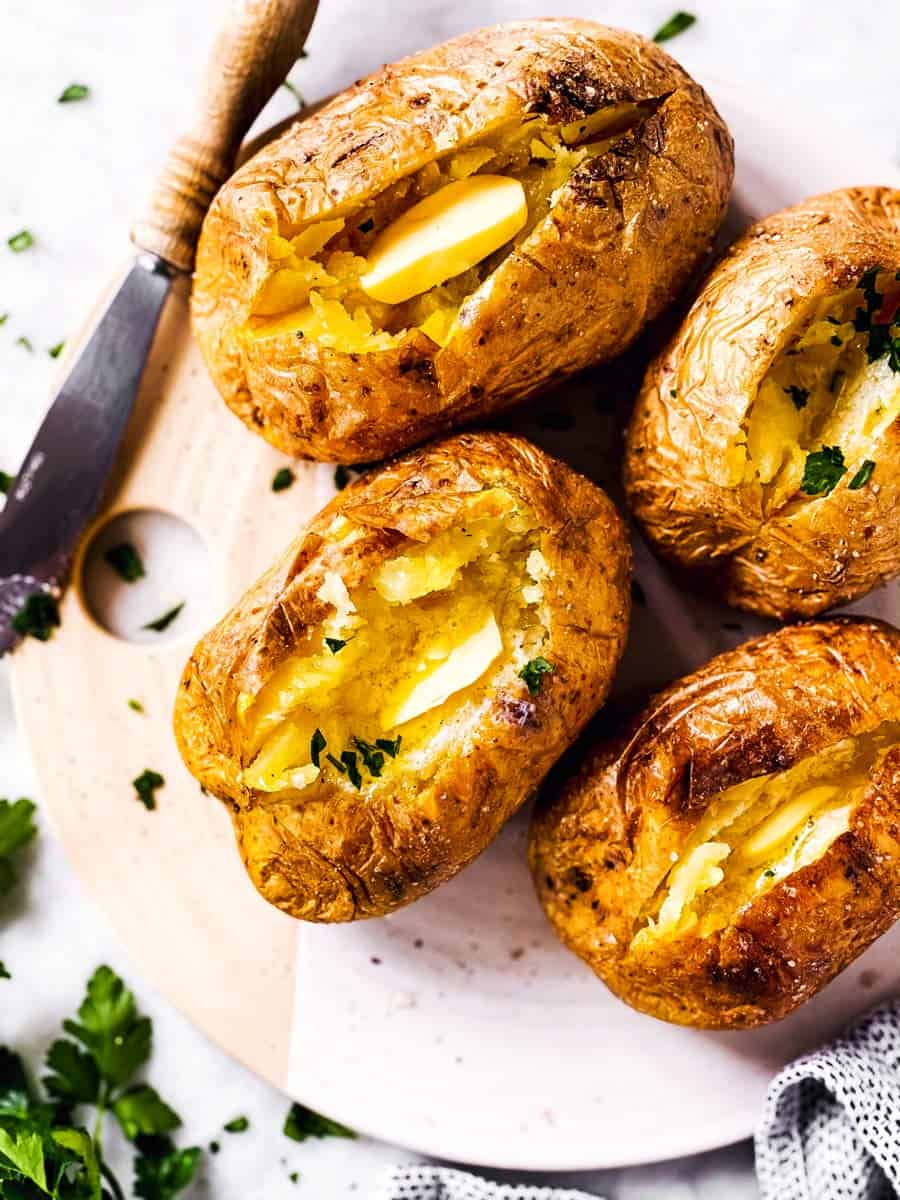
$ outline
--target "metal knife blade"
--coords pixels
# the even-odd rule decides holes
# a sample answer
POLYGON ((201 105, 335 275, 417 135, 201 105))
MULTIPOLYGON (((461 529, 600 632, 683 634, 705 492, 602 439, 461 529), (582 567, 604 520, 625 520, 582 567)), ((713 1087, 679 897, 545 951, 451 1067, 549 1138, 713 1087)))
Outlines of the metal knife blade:
POLYGON ((65 584, 79 538, 98 505, 130 414, 161 312, 176 271, 156 255, 143 254, 137 258, 82 347, 53 402, 26 457, 0 517, 0 657, 21 637, 11 622, 33 592, 57 592, 65 584))

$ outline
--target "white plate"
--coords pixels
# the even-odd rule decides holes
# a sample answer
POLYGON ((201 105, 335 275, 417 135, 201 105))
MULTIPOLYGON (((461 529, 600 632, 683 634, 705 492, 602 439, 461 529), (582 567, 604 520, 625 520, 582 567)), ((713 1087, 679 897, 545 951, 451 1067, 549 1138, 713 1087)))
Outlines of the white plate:
MULTIPOLYGON (((613 998, 584 965, 556 942, 537 904, 524 861, 528 816, 522 812, 480 859, 446 887, 386 920, 336 928, 299 927, 296 1006, 289 1089, 369 1133, 442 1157, 497 1167, 564 1170, 628 1165, 710 1149, 749 1136, 759 1115, 767 1083, 779 1066, 827 1038, 857 1012, 900 985, 900 928, 887 936, 818 997, 782 1023, 749 1033, 705 1033, 678 1028, 638 1015, 613 998)), ((709 88, 733 132, 737 149, 736 185, 727 227, 731 234, 749 221, 816 192, 852 184, 900 184, 898 170, 842 132, 750 100, 724 84, 709 88)), ((649 604, 636 607, 630 645, 614 694, 634 696, 698 665, 710 656, 770 626, 717 606, 697 606, 675 590, 643 547, 638 547, 637 572, 649 604), (742 631, 722 629, 723 622, 740 623, 742 631)), ((581 413, 589 411, 599 376, 581 381, 577 434, 529 425, 526 431, 544 446, 615 488, 618 440, 602 422, 586 433, 581 413)), ((898 620, 897 585, 855 607, 898 620)))

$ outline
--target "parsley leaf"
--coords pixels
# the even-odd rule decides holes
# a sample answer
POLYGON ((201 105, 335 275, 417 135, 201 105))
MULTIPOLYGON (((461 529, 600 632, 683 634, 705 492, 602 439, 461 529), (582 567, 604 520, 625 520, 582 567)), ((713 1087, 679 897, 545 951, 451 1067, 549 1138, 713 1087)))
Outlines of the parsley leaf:
POLYGON ((873 473, 876 464, 873 460, 865 459, 848 484, 848 490, 858 490, 864 487, 870 479, 873 473))
POLYGON ((347 640, 326 637, 324 640, 327 647, 328 647, 332 654, 336 654, 347 644, 347 640))
POLYGON ((382 750, 392 758, 395 758, 399 752, 403 736, 399 736, 395 739, 378 738, 375 743, 378 748, 382 750))
POLYGON ((544 656, 538 656, 531 660, 518 672, 518 676, 524 680, 532 696, 539 694, 543 685, 542 675, 555 673, 555 668, 544 656))
POLYGON ((682 33, 696 23, 697 18, 693 15, 684 11, 678 11, 654 33, 653 42, 662 43, 682 33))
POLYGON ((15 253, 20 253, 32 247, 35 243, 34 235, 26 228, 7 238, 7 243, 10 249, 15 253))
POLYGON ((12 619, 12 627, 23 636, 31 636, 43 642, 49 641, 54 628, 60 626, 60 619, 57 601, 53 595, 45 591, 38 591, 29 595, 20 611, 12 619))
POLYGON ((11 890, 16 881, 17 876, 10 859, 12 855, 23 848, 36 835, 36 827, 32 820, 35 809, 34 803, 30 800, 23 798, 13 802, 0 798, 0 896, 11 890))
POLYGON ((250 1124, 249 1120, 244 1114, 231 1120, 224 1125, 224 1131, 231 1133, 243 1133, 249 1128, 250 1124))
POLYGON ((320 729, 317 727, 311 739, 310 750, 311 761, 316 767, 320 767, 320 758, 321 752, 325 749, 327 742, 320 729))
POLYGON ((293 484, 295 477, 292 471, 288 467, 283 467, 277 471, 272 481, 272 492, 279 492, 287 489, 293 484))
MULTIPOLYGON (((41 1133, 31 1125, 20 1122, 3 1121, 0 1126, 0 1179, 9 1178, 7 1172, 10 1167, 38 1186, 42 1192, 49 1194, 45 1166, 44 1139, 41 1133)), ((18 1194, 24 1199, 28 1193, 20 1190, 18 1194)))
POLYGON ((144 565, 138 552, 131 542, 123 542, 108 549, 104 555, 104 559, 109 566, 117 572, 122 580, 128 583, 132 583, 145 576, 144 565))
POLYGON ((783 389, 790 396, 795 408, 799 411, 806 407, 810 393, 808 389, 802 388, 796 385, 791 385, 783 389))
POLYGON ((76 83, 72 83, 65 88, 58 98, 58 103, 66 103, 78 101, 85 99, 89 96, 90 90, 87 85, 76 83))
POLYGON ((833 490, 846 471, 844 456, 839 446, 824 446, 822 450, 810 453, 807 456, 800 488, 801 492, 807 495, 827 495, 833 490))
POLYGON ((53 1073, 43 1079, 44 1086, 51 1095, 69 1103, 93 1103, 98 1100, 100 1091, 100 1076, 96 1061, 90 1054, 68 1039, 57 1039, 50 1047, 46 1056, 46 1065, 53 1073))
POLYGON ((163 786, 165 782, 164 777, 156 771, 146 768, 141 774, 132 781, 138 797, 148 812, 156 809, 156 799, 155 794, 156 790, 163 786))
POLYGON ((111 1107, 126 1139, 133 1142, 141 1135, 166 1135, 181 1125, 181 1118, 160 1097, 154 1088, 146 1084, 140 1084, 126 1090, 114 1100, 111 1107))
POLYGON ((4 1046, 0 1046, 0 1116, 11 1116, 20 1117, 27 1116, 34 1102, 30 1085, 23 1061, 20 1056, 4 1046))
POLYGON ((158 632, 164 632, 168 627, 178 616, 184 607, 186 602, 182 601, 160 617, 142 626, 143 629, 158 632))
POLYGON ((64 1030, 81 1043, 93 1057, 102 1080, 111 1085, 127 1084, 136 1072, 148 1059, 151 1051, 152 1029, 150 1019, 138 1015, 134 996, 109 966, 100 966, 89 981, 86 994, 78 1011, 79 1021, 66 1020, 63 1025, 64 1030))
POLYGON ((151 1139, 139 1139, 138 1145, 141 1152, 135 1161, 135 1175, 134 1194, 142 1200, 171 1200, 192 1182, 202 1155, 200 1147, 193 1147, 182 1150, 176 1149, 168 1137, 151 1139))
POLYGON ((322 1138, 331 1136, 355 1139, 357 1134, 345 1126, 299 1103, 294 1102, 288 1111, 283 1128, 284 1136, 301 1143, 311 1137, 322 1138))
POLYGON ((60 341, 60 342, 49 348, 47 352, 50 357, 54 359, 58 358, 62 352, 65 346, 65 341, 60 341))

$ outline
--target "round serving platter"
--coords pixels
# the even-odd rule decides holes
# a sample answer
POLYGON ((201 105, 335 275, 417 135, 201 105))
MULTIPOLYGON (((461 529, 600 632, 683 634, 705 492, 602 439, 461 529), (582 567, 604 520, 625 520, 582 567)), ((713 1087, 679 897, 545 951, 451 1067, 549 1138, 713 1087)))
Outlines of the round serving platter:
MULTIPOLYGON (((900 986, 900 929, 886 936, 816 999, 780 1024, 748 1033, 705 1033, 672 1027, 634 1013, 616 1000, 554 939, 533 895, 524 857, 528 813, 520 813, 480 859, 448 885, 390 918, 338 927, 299 926, 260 899, 243 873, 225 809, 202 793, 181 764, 169 725, 178 677, 194 638, 237 598, 334 491, 331 467, 292 464, 245 430, 218 399, 189 335, 186 286, 173 295, 163 316, 115 478, 62 607, 62 626, 50 646, 29 642, 12 659, 17 709, 37 767, 43 803, 77 873, 155 986, 222 1047, 292 1096, 366 1133, 447 1159, 499 1167, 556 1170, 626 1165, 695 1152, 748 1136, 772 1074, 786 1061, 825 1039, 855 1014, 900 986), (103 564, 103 549, 126 536, 139 544, 147 578, 127 587, 103 564), (147 767, 165 776, 155 812, 142 808, 130 782, 147 767), (163 634, 142 627, 183 600, 185 606, 163 634), (297 476, 289 490, 273 492, 272 477, 287 464, 297 476)), ((847 184, 900 183, 899 171, 852 137, 775 108, 719 84, 710 88, 736 138, 738 171, 727 236, 756 217, 816 192, 847 184)), ((641 544, 636 545, 636 600, 629 648, 610 705, 620 707, 768 626, 676 590, 641 544)), ((623 365, 588 373, 533 406, 510 424, 604 485, 617 498, 621 402, 640 359, 640 350, 623 365)), ((856 610, 899 619, 897 585, 868 597, 856 610)))

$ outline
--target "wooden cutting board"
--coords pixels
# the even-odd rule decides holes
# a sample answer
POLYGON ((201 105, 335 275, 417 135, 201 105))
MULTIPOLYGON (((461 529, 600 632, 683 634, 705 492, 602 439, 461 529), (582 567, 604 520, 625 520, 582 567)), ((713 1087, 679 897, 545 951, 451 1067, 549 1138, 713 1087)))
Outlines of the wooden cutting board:
MULTIPOLYGON (((232 417, 216 394, 190 336, 186 283, 167 302, 106 504, 84 547, 116 517, 151 509, 185 523, 208 558, 196 554, 191 536, 168 540, 158 520, 137 528, 148 577, 131 586, 120 583, 98 554, 82 555, 61 609, 62 625, 48 646, 29 640, 13 656, 12 673, 18 715, 36 765, 43 806, 79 877, 151 982, 204 1032, 270 1082, 362 1130, 442 1156, 500 1166, 541 1169, 612 1166, 703 1150, 749 1134, 771 1072, 900 983, 893 935, 795 1016, 771 1028, 735 1037, 675 1029, 636 1015, 617 1002, 554 939, 536 904, 524 864, 525 821, 520 818, 458 879, 392 919, 336 929, 301 927, 263 901, 244 875, 225 808, 202 792, 181 763, 171 732, 171 711, 179 677, 194 640, 254 581, 334 490, 332 467, 290 464, 297 478, 289 490, 273 493, 272 478, 288 462, 232 417), (141 806, 131 782, 147 767, 165 776, 155 812, 141 806), (140 627, 182 598, 186 607, 163 635, 140 627), (131 640, 107 632, 92 611, 131 640)), ((848 138, 833 137, 825 156, 816 119, 791 121, 721 86, 713 93, 737 138, 739 171, 728 231, 810 193, 847 183, 897 180, 896 170, 848 138)), ((639 598, 614 698, 636 697, 769 626, 681 593, 638 544, 639 598)), ((516 419, 515 427, 617 494, 622 409, 614 401, 632 385, 639 356, 628 366, 585 374, 516 419)), ((900 590, 894 585, 856 608, 898 620, 900 590)))

